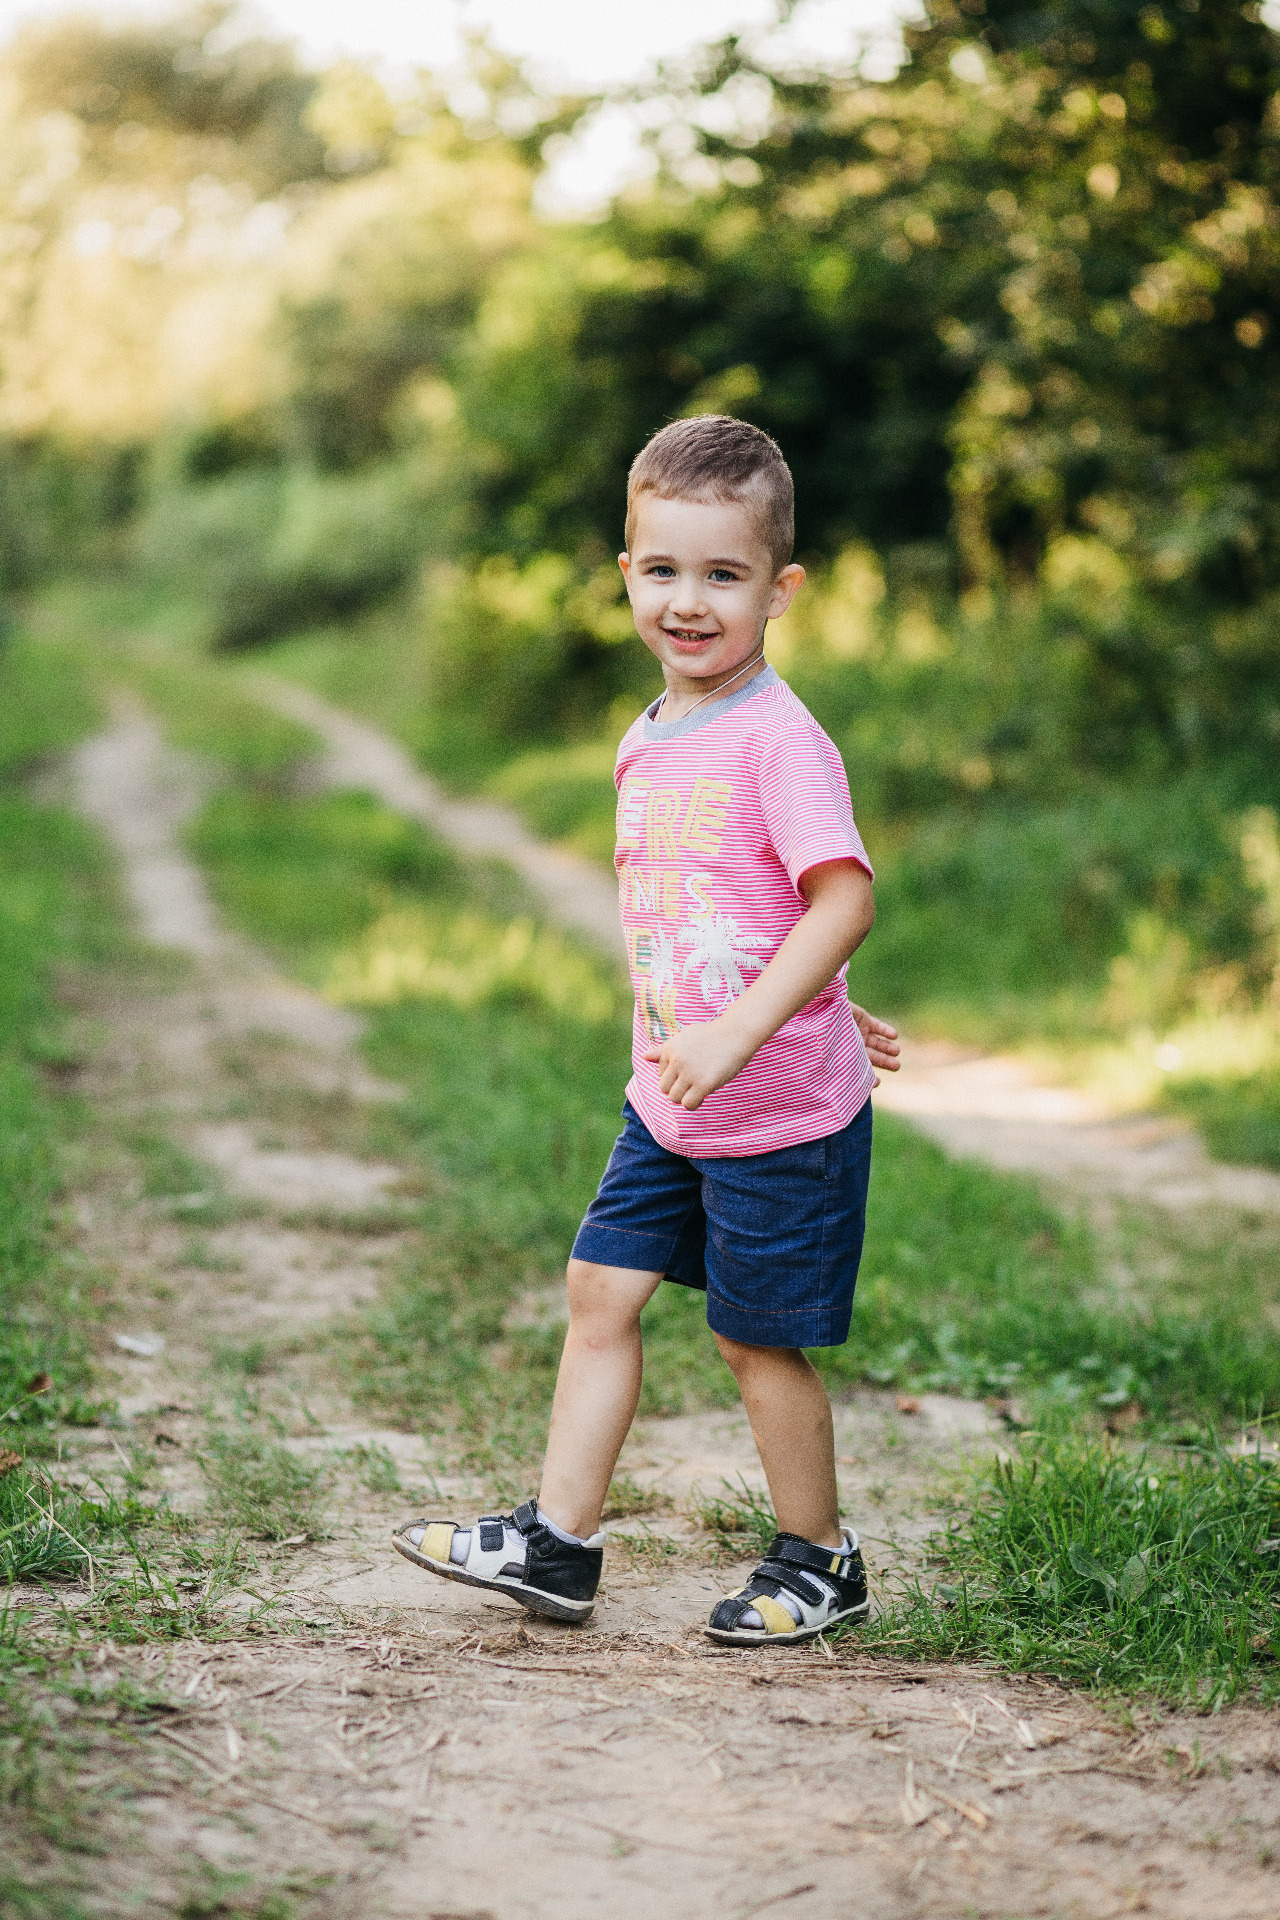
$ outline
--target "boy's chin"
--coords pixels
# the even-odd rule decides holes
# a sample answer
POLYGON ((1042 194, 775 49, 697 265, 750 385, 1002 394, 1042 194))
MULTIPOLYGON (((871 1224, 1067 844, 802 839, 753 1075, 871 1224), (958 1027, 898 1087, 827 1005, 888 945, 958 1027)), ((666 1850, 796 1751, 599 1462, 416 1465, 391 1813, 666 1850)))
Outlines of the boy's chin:
POLYGON ((751 662, 754 650, 738 655, 726 655, 707 649, 677 649, 668 645, 663 654, 664 663, 688 678, 695 680, 712 679, 738 670, 751 662))

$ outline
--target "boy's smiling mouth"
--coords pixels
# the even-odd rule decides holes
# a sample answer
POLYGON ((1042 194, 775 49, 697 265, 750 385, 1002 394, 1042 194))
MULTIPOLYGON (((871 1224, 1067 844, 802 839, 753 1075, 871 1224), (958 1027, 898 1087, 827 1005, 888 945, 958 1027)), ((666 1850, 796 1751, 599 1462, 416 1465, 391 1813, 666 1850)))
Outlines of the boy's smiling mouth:
POLYGON ((667 637, 679 644, 693 644, 709 641, 719 637, 715 631, 707 631, 689 627, 664 625, 663 630, 667 637))

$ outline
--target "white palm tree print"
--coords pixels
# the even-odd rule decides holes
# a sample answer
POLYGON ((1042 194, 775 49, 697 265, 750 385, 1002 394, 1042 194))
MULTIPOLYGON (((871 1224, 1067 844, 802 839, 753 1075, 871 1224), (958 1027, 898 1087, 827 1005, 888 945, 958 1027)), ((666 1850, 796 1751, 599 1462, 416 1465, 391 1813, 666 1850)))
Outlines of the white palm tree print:
POLYGON ((660 999, 674 985, 675 971, 675 943, 669 934, 659 928, 655 933, 649 980, 655 998, 660 999))
POLYGON ((677 944, 692 947, 681 975, 686 981, 695 968, 701 968, 699 982, 704 1001, 710 1005, 716 992, 724 990, 726 1005, 745 991, 744 967, 761 973, 766 963, 753 956, 749 949, 768 945, 767 939, 745 935, 732 915, 717 912, 713 915, 692 920, 679 932, 677 944))

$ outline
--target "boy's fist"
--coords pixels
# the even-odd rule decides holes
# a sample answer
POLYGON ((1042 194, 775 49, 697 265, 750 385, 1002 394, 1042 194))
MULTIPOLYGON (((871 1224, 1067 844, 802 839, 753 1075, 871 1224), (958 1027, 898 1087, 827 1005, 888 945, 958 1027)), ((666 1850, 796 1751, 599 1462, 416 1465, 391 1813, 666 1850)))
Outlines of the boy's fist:
POLYGON ((724 1017, 689 1026, 647 1049, 643 1058, 658 1065, 661 1092, 689 1111, 697 1110, 705 1098, 731 1080, 752 1056, 755 1047, 736 1034, 724 1017))

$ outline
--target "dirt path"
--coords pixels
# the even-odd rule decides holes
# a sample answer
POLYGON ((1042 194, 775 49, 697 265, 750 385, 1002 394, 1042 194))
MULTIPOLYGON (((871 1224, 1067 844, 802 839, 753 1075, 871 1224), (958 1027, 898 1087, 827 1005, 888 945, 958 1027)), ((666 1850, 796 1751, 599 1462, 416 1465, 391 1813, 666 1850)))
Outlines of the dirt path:
MULTIPOLYGON (((103 1909, 171 1915, 217 1872, 246 1875, 256 1894, 289 1887, 301 1910, 344 1920, 580 1920, 757 1915, 988 1916, 1152 1914, 1237 1920, 1280 1914, 1279 1738, 1264 1714, 1109 1716, 1066 1691, 965 1669, 907 1667, 864 1653, 737 1654, 713 1649, 699 1629, 715 1593, 737 1582, 678 1512, 689 1487, 756 1470, 743 1419, 723 1413, 642 1424, 623 1465, 672 1497, 672 1516, 618 1529, 596 1618, 569 1632, 421 1574, 388 1551, 386 1533, 411 1507, 471 1511, 490 1491, 446 1475, 415 1434, 371 1427, 346 1400, 332 1353, 343 1313, 371 1296, 416 1229, 403 1197, 413 1171, 369 1150, 397 1092, 367 1075, 356 1050, 358 1023, 284 980, 259 954, 225 932, 177 837, 200 781, 135 707, 77 756, 78 796, 118 849, 143 931, 175 960, 90 1011, 99 1036, 81 1088, 104 1130, 150 1130, 190 1154, 208 1191, 152 1199, 121 1181, 105 1145, 85 1166, 78 1206, 87 1251, 112 1277, 121 1334, 165 1346, 150 1356, 107 1347, 125 1427, 69 1435, 68 1463, 110 1478, 122 1460, 182 1509, 201 1505, 192 1449, 235 1397, 226 1363, 257 1339, 268 1360, 247 1384, 299 1455, 331 1459, 339 1476, 327 1540, 260 1550, 255 1589, 276 1594, 275 1625, 225 1640, 85 1652, 100 1677, 123 1671, 175 1701, 175 1711, 118 1762, 133 1780, 137 1827, 92 1868, 103 1909), (357 1447, 386 1449, 409 1493, 371 1492, 354 1465, 357 1447), (227 1211, 195 1232, 184 1221, 220 1185, 227 1211)), ((993 1443, 984 1409, 937 1396, 905 1419, 887 1395, 863 1394, 838 1414, 843 1493, 882 1579, 930 1525, 930 1490, 951 1462, 993 1443)))
MULTIPOLYGON (((1085 1092, 1042 1084, 1025 1062, 1013 1057, 989 1056, 941 1042, 914 1042, 906 1036, 900 1079, 886 1078, 876 1100, 883 1109, 904 1114, 955 1157, 978 1157, 1002 1169, 1026 1172, 1089 1196, 1109 1194, 1175 1208, 1214 1205, 1280 1215, 1280 1175, 1259 1169, 1223 1166, 1210 1160, 1194 1127, 1173 1118, 1116 1118, 1085 1092)), ((615 893, 609 878, 587 860, 538 841, 511 810, 486 802, 448 800, 411 762, 404 749, 370 724, 355 719, 306 690, 269 675, 256 675, 253 689, 272 708, 316 731, 327 747, 320 776, 336 786, 366 789, 390 807, 430 826, 463 850, 503 858, 515 865, 556 919, 585 933, 608 952, 622 958, 615 893)))
POLYGON ((313 730, 325 743, 326 757, 316 772, 333 787, 368 791, 390 808, 434 830, 464 853, 502 860, 517 870, 550 918, 583 934, 614 958, 625 961, 615 883, 589 860, 536 838, 514 810, 490 801, 452 801, 417 767, 403 747, 375 727, 340 710, 306 689, 263 673, 254 675, 250 689, 277 712, 313 730))
POLYGON ((1013 1057, 985 1056, 941 1041, 904 1045, 904 1067, 899 1081, 886 1081, 876 1098, 879 1106, 905 1115, 955 1157, 976 1157, 1002 1169, 1028 1173, 1087 1196, 1113 1195, 1179 1210, 1210 1206, 1270 1215, 1280 1214, 1280 1175, 1261 1169, 1224 1165, 1211 1161, 1195 1128, 1177 1118, 1160 1116, 1112 1117, 1100 1102, 1080 1090, 1042 1084, 1026 1063, 1013 1057))

